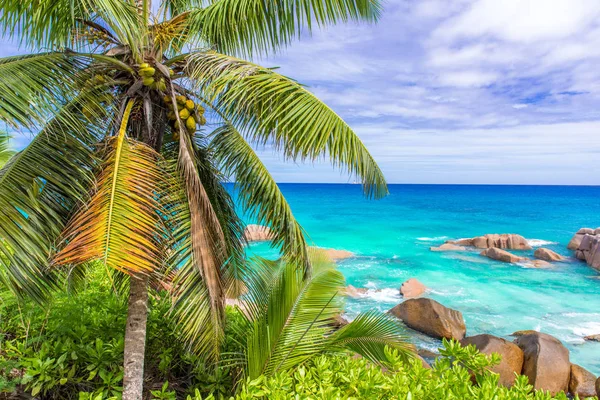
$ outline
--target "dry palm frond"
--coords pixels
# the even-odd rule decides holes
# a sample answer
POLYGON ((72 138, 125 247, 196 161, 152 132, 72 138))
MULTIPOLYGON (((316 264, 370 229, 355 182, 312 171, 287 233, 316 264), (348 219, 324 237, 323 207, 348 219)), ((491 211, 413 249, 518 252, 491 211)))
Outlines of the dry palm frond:
POLYGON ((133 101, 129 101, 118 136, 107 140, 104 162, 98 175, 95 191, 87 205, 79 211, 68 225, 63 236, 65 245, 55 256, 53 262, 58 265, 77 264, 92 260, 101 260, 109 267, 128 273, 151 273, 161 264, 160 237, 160 207, 156 197, 161 179, 161 172, 158 166, 158 155, 146 145, 126 139, 125 132, 133 101))

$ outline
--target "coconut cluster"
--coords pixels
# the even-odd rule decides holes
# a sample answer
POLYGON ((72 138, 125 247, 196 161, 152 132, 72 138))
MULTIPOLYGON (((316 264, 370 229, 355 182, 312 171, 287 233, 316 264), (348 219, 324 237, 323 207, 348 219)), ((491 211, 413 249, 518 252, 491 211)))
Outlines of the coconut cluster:
POLYGON ((93 29, 89 27, 80 29, 74 31, 74 40, 77 40, 86 42, 90 45, 97 44, 105 46, 113 42, 112 41, 108 34, 103 31, 98 29, 93 29))
POLYGON ((138 72, 142 79, 143 84, 148 87, 152 89, 158 90, 164 92, 166 91, 166 83, 163 77, 161 76, 155 79, 156 69, 152 67, 147 63, 142 63, 139 67, 138 72))
POLYGON ((165 96, 163 99, 169 110, 167 117, 172 124, 174 138, 177 140, 180 126, 180 120, 185 124, 185 128, 191 133, 195 132, 197 125, 202 125, 206 124, 206 119, 204 115, 205 109, 201 106, 196 104, 190 99, 182 95, 176 96, 177 110, 175 110, 169 96, 165 96), (177 114, 179 115, 179 119, 177 118, 177 114))

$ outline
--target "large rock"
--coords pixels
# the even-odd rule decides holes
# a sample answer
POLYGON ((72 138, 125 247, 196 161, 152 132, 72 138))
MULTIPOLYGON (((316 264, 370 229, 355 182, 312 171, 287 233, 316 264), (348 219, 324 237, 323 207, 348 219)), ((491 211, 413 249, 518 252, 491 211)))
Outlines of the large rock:
POLYGON ((272 235, 269 227, 255 224, 247 225, 244 231, 244 237, 247 242, 266 241, 271 240, 272 235))
POLYGON ((600 399, 600 376, 596 381, 595 386, 596 390, 596 394, 600 399))
POLYGON ((568 390, 571 367, 569 359, 569 351, 559 340, 547 334, 535 332, 518 337, 515 342, 522 350, 524 354, 524 361, 522 374, 528 376, 529 382, 533 385, 535 389, 547 390, 554 394, 559 392, 568 390))
POLYGON ((583 237, 576 251, 576 257, 583 260, 587 262, 587 264, 596 269, 600 271, 600 235, 591 235, 587 234, 583 236, 583 237))
POLYGON ((443 338, 460 340, 464 338, 466 332, 466 328, 463 317, 461 312, 446 307, 434 300, 425 298, 410 299, 403 302, 391 309, 389 313, 399 318, 409 327, 433 337, 438 338, 443 338))
POLYGON ((572 238, 568 244, 567 248, 576 251, 579 246, 581 242, 581 241, 586 234, 594 235, 595 234, 595 230, 590 228, 580 228, 572 238))
POLYGON ((421 283, 421 282, 414 278, 410 278, 401 285, 400 290, 400 294, 406 299, 414 298, 419 296, 423 294, 426 289, 425 285, 421 283))
POLYGON ((523 236, 515 234, 486 234, 486 235, 468 239, 462 239, 455 241, 447 241, 447 243, 463 246, 470 246, 483 249, 488 248, 493 248, 521 250, 531 250, 532 248, 523 236))
POLYGON ((517 345, 504 339, 487 334, 473 336, 464 338, 460 343, 466 345, 473 344, 481 352, 489 355, 493 353, 498 353, 502 358, 501 363, 490 370, 500 375, 500 384, 507 386, 512 386, 516 377, 515 373, 520 374, 522 370, 524 357, 523 352, 517 345))
POLYGON ((543 248, 538 248, 534 253, 534 257, 538 259, 550 262, 559 261, 565 260, 564 259, 564 257, 563 257, 557 253, 549 249, 543 248))
POLYGON ((443 251, 465 251, 468 249, 464 246, 450 243, 445 243, 437 247, 430 247, 430 251, 442 252, 443 251))
POLYGON ((480 254, 489 258, 500 261, 510 263, 516 263, 520 262, 527 261, 527 258, 520 257, 509 252, 501 249, 495 248, 490 248, 481 252, 480 254))
POLYGON ((592 397, 596 395, 596 390, 595 386, 596 378, 593 374, 580 366, 575 364, 571 364, 570 374, 569 391, 572 395, 577 395, 582 398, 592 397))

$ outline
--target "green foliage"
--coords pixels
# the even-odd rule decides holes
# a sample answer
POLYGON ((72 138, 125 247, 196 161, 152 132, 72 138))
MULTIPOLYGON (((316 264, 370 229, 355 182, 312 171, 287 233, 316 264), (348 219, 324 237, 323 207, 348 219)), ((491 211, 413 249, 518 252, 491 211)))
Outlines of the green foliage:
MULTIPOLYGON (((115 293, 102 268, 92 269, 86 286, 76 293, 57 294, 44 309, 36 303, 19 299, 7 291, 0 292, 0 323, 3 329, 0 338, 0 392, 12 392, 16 389, 49 399, 78 399, 82 400, 119 399, 122 390, 124 333, 126 309, 126 300, 123 295, 115 293)), ((166 386, 154 397, 164 399, 171 391, 181 397, 190 394, 195 400, 214 392, 218 399, 229 396, 234 384, 235 368, 221 366, 205 365, 202 358, 188 351, 177 335, 177 323, 169 314, 172 302, 165 292, 152 297, 148 325, 146 368, 149 387, 160 387, 165 382, 174 382, 176 390, 166 386), (199 395, 193 394, 196 388, 199 395)), ((236 311, 228 308, 227 315, 225 350, 231 352, 241 352, 240 341, 233 332, 242 320, 236 311)))
POLYGON ((289 369, 317 355, 327 352, 350 350, 366 357, 375 362, 385 359, 384 348, 390 346, 400 351, 407 357, 411 349, 404 336, 404 329, 397 319, 377 312, 365 313, 338 331, 333 325, 333 319, 342 312, 345 297, 341 294, 345 285, 344 277, 325 253, 317 249, 308 249, 312 269, 310 274, 296 264, 283 261, 273 262, 258 258, 254 259, 246 280, 248 292, 243 298, 246 320, 243 329, 245 333, 244 372, 252 379, 262 374, 270 376, 280 371, 289 369))
POLYGON ((541 391, 534 391, 526 376, 519 376, 513 387, 509 388, 498 385, 498 375, 485 370, 499 361, 498 356, 487 356, 477 352, 474 346, 461 347, 459 343, 445 341, 441 356, 430 369, 425 368, 419 359, 412 359, 407 362, 397 350, 387 349, 386 356, 389 370, 386 371, 364 359, 357 359, 344 354, 317 357, 289 371, 282 371, 269 377, 263 375, 253 380, 248 378, 235 400, 263 399, 276 400, 291 399, 353 400, 366 399, 442 399, 465 400, 472 399, 485 400, 568 400, 564 392, 554 397, 541 391), (478 375, 477 383, 473 382, 471 373, 478 375))

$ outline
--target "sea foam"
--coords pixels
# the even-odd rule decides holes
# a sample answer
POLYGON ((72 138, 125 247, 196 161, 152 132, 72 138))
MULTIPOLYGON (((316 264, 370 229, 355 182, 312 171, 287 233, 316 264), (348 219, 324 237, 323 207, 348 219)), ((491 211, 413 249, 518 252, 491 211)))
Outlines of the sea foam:
POLYGON ((541 239, 527 239, 528 244, 533 247, 539 247, 547 245, 557 244, 557 242, 543 240, 541 239))

